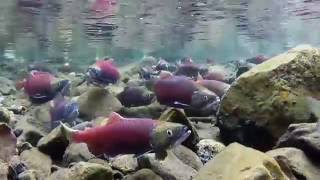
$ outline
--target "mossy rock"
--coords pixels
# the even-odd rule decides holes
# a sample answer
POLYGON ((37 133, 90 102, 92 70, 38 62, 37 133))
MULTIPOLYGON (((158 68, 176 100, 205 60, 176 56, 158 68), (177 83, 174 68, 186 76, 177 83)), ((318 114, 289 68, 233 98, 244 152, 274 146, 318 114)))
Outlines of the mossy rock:
POLYGON ((320 98, 320 50, 307 45, 302 45, 288 51, 252 68, 251 70, 243 74, 233 83, 228 91, 223 98, 218 113, 218 124, 221 130, 222 138, 228 143, 236 141, 263 150, 267 150, 271 148, 275 142, 286 130, 289 125, 293 123, 314 122, 316 119, 309 105, 308 97, 320 98))

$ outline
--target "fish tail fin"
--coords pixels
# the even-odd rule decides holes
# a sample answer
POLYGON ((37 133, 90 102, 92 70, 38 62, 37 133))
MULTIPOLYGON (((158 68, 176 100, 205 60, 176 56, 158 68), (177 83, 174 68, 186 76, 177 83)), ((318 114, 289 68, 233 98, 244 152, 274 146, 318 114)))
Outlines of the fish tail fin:
POLYGON ((65 123, 60 122, 60 129, 63 136, 66 137, 66 138, 69 142, 72 141, 74 133, 77 132, 78 132, 78 131, 71 128, 70 128, 64 124, 65 123))

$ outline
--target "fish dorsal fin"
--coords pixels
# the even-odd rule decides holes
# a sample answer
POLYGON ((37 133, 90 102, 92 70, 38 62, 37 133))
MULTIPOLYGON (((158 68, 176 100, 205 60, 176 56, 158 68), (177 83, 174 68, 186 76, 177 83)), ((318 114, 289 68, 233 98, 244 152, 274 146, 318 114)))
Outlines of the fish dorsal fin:
POLYGON ((112 112, 109 116, 109 117, 108 121, 106 125, 108 125, 116 122, 121 121, 124 119, 121 115, 115 112, 112 112))

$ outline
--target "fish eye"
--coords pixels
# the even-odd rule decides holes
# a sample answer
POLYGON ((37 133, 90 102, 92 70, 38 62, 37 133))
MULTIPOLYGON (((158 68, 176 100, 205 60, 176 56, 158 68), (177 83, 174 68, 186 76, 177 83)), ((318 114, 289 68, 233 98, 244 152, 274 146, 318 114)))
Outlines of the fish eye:
POLYGON ((168 137, 169 136, 173 136, 171 135, 173 134, 171 130, 167 130, 168 137))

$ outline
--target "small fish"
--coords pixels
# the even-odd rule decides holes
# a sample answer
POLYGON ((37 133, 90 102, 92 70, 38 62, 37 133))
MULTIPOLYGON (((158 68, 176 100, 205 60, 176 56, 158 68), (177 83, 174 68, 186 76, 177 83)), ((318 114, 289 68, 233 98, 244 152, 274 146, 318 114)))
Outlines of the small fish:
POLYGON ((56 96, 50 104, 51 127, 52 130, 60 124, 59 122, 67 123, 72 126, 76 125, 77 124, 76 119, 78 117, 79 113, 79 106, 77 102, 67 100, 60 94, 56 96))
POLYGON ((47 72, 35 71, 31 71, 27 78, 23 80, 16 83, 16 88, 19 90, 23 88, 25 92, 33 103, 44 103, 49 101, 53 99, 58 93, 62 93, 64 95, 68 95, 68 94, 70 90, 70 81, 68 80, 63 80, 59 81, 51 74, 47 72))
POLYGON ((109 84, 113 84, 117 82, 118 81, 120 77, 120 73, 113 63, 113 59, 110 59, 106 60, 98 60, 95 64, 88 68, 87 75, 86 73, 88 83, 91 83, 100 86, 104 86, 109 84))
POLYGON ((192 96, 195 91, 197 91, 197 87, 195 83, 190 79, 186 77, 182 76, 168 76, 170 75, 163 77, 163 79, 160 79, 155 82, 154 87, 154 91, 158 101, 160 104, 167 105, 173 107, 179 108, 183 108, 187 106, 191 103, 192 96))
POLYGON ((21 7, 29 7, 38 8, 42 7, 44 3, 43 0, 18 0, 18 5, 21 7))
POLYGON ((214 80, 205 80, 200 76, 198 76, 198 79, 196 83, 206 88, 216 94, 221 98, 227 91, 230 87, 230 85, 226 83, 220 81, 214 80))
POLYGON ((103 154, 112 157, 121 154, 131 154, 140 155, 152 151, 159 155, 166 154, 166 150, 180 144, 188 138, 191 133, 186 126, 179 124, 149 119, 131 118, 125 118, 114 112, 109 117, 108 123, 102 126, 92 128, 81 131, 77 131, 70 128, 61 123, 61 129, 63 133, 69 141, 79 143, 86 143, 90 151, 94 154, 99 156, 103 154))

